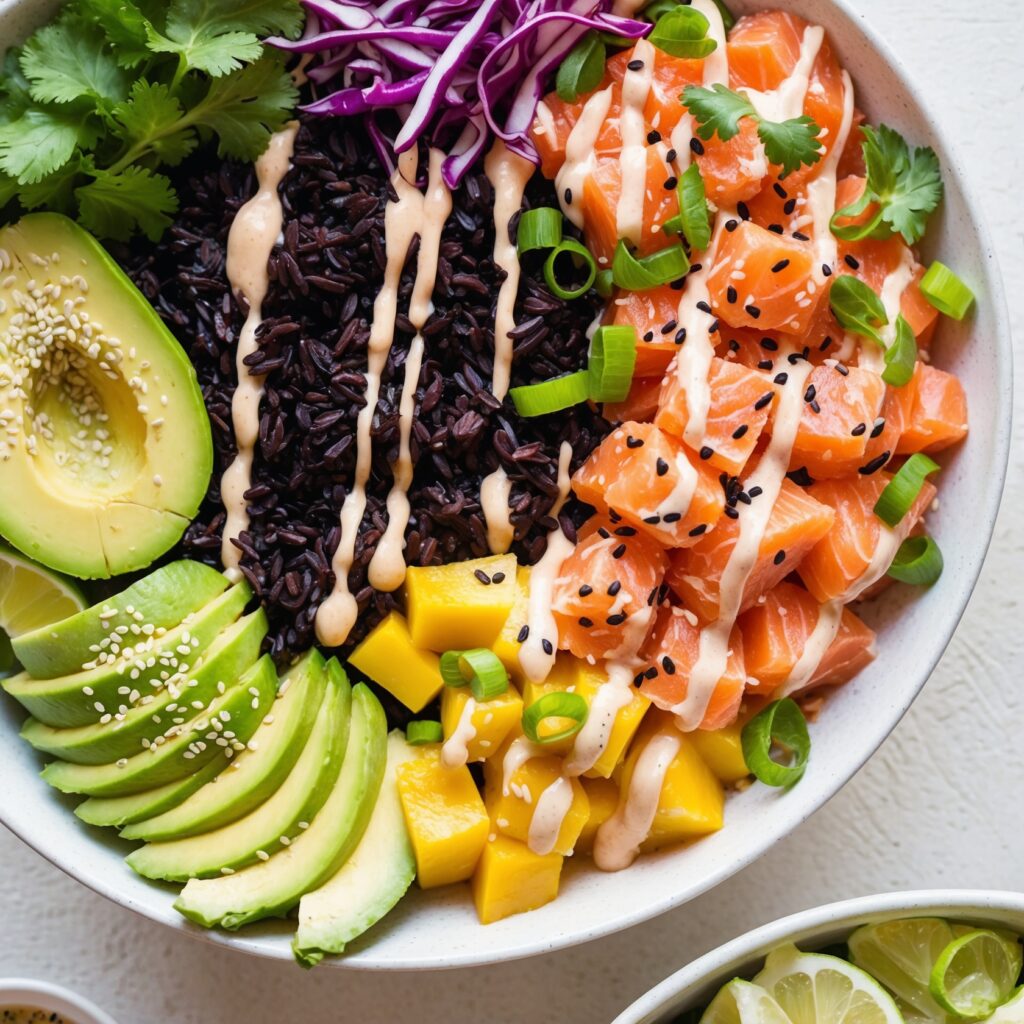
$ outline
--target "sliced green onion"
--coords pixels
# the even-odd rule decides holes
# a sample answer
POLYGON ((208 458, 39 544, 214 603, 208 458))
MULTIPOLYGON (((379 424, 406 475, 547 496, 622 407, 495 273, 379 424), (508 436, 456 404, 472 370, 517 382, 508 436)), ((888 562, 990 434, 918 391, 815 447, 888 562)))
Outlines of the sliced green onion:
POLYGON ((547 286, 554 295, 563 300, 570 300, 578 298, 585 294, 594 282, 597 270, 596 263, 591 253, 580 243, 573 239, 565 239, 552 250, 544 264, 543 273, 547 286), (568 256, 576 268, 583 267, 587 270, 584 282, 578 286, 564 285, 557 279, 556 264, 561 256, 568 256))
POLYGON ((577 405, 588 400, 590 391, 589 372, 582 370, 535 384, 511 388, 509 394, 518 413, 525 418, 549 414, 577 405))
POLYGON ((596 32, 590 32, 574 47, 560 65, 556 77, 556 92, 560 99, 568 103, 574 103, 580 95, 593 91, 600 83, 604 75, 606 58, 606 50, 605 45, 596 32))
POLYGON ((574 693, 559 691, 546 694, 525 708, 521 720, 524 734, 534 743, 542 744, 551 744, 573 736, 580 731, 586 720, 588 712, 588 704, 582 696, 574 693), (572 719, 571 724, 556 732, 542 734, 539 729, 546 719, 572 719))
POLYGON ((878 332, 879 327, 888 324, 888 318, 883 304, 879 296, 867 285, 859 279, 851 275, 842 275, 835 279, 830 292, 830 304, 836 319, 843 328, 868 338, 884 346, 884 342, 878 332))
POLYGON ((934 261, 920 281, 920 289, 925 298, 935 309, 957 320, 963 320, 974 300, 974 295, 964 282, 951 270, 939 261, 934 261))
POLYGON ((912 454, 890 480, 879 496, 874 507, 874 514, 892 528, 898 525, 910 510, 917 499, 927 477, 940 469, 939 465, 926 455, 919 453, 912 454))
POLYGON ((603 269, 596 272, 594 283, 594 288, 601 297, 605 298, 609 298, 613 291, 614 283, 611 269, 603 269))
POLYGON ((882 380, 895 387, 902 387, 909 383, 914 374, 918 355, 918 349, 913 330, 903 316, 899 315, 896 322, 896 336, 893 344, 888 347, 884 355, 885 368, 882 373, 882 380))
POLYGON ((674 10, 665 11, 656 21, 653 29, 648 37, 648 41, 657 48, 670 55, 679 58, 700 59, 706 57, 716 49, 718 43, 712 38, 708 38, 709 23, 707 18, 698 10, 692 7, 677 5, 674 10))
POLYGON ((783 698, 767 706, 744 726, 741 737, 742 750, 747 767, 762 782, 768 785, 787 788, 797 783, 805 772, 809 757, 811 744, 805 718, 798 705, 791 698, 783 698), (773 744, 784 748, 790 756, 789 765, 772 758, 773 744))
POLYGON ((479 648, 463 651, 449 651, 442 654, 440 661, 440 671, 446 686, 457 687, 469 685, 475 699, 482 701, 489 700, 506 692, 509 686, 507 671, 501 661, 492 650, 485 648, 479 648))
POLYGON ((689 261, 681 244, 677 242, 638 260, 629 250, 624 240, 620 240, 613 255, 612 268, 613 280, 616 285, 631 291, 641 291, 648 290, 684 277, 689 269, 689 261))
POLYGON ((711 225, 704 183, 699 166, 692 162, 680 178, 677 186, 682 232, 692 250, 702 251, 707 248, 711 238, 711 225))
POLYGON ((630 390, 636 362, 637 341, 635 327, 628 325, 601 325, 595 332, 591 340, 588 368, 590 374, 591 400, 599 402, 617 402, 625 400, 630 390))
POLYGON ((517 231, 517 250, 520 255, 531 251, 553 249, 563 241, 563 216, 559 210, 548 207, 542 207, 525 211, 521 215, 517 231))
POLYGON ((906 539, 901 545, 888 571, 890 577, 904 583, 917 586, 930 586, 938 580, 943 570, 944 564, 941 552, 936 542, 930 536, 920 535, 906 539))
POLYGON ((406 740, 412 746, 424 745, 443 741, 443 729, 440 722, 432 720, 416 720, 409 722, 406 728, 406 740))

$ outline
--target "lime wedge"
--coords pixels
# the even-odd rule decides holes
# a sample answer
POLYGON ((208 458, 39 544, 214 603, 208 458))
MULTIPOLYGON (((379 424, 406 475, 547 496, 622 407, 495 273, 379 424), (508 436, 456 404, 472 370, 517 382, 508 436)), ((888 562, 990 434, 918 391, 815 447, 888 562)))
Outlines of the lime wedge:
POLYGON ((853 964, 830 955, 801 953, 795 946, 787 945, 769 953, 764 970, 752 980, 771 995, 793 1024, 904 1024, 901 1015, 892 997, 878 982, 853 964))
POLYGON ((77 585, 67 578, 38 565, 0 543, 0 673, 9 671, 14 661, 9 639, 64 619, 83 610, 88 605, 77 585))
POLYGON ((956 932, 947 921, 937 918, 909 918, 863 926, 852 934, 847 943, 852 961, 886 987, 895 997, 907 1024, 924 1024, 928 1022, 948 1022, 948 1014, 933 998, 929 990, 932 969, 945 948, 956 938, 956 932))
POLYGON ((936 1002, 950 1013, 969 1020, 987 1017, 1010 998, 1021 972, 1022 956, 1020 944, 990 930, 978 929, 966 933, 950 942, 939 956, 931 972, 929 989, 936 1002))
POLYGON ((792 1024, 784 1012, 770 995, 758 985, 739 979, 735 979, 722 988, 708 1007, 701 1018, 699 1024, 792 1024))

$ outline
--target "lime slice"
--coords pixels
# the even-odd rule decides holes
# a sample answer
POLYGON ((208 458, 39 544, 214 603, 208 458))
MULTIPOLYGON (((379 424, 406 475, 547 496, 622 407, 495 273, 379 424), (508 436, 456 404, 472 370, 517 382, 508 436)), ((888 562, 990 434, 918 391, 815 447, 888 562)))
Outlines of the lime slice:
POLYGON ((948 1014, 934 999, 929 990, 932 969, 945 948, 956 938, 956 932, 947 921, 937 918, 909 918, 862 926, 847 940, 852 961, 886 987, 896 998, 907 1024, 923 1024, 927 1022, 948 1022, 948 1014))
POLYGON ((0 672, 7 672, 13 665, 14 661, 9 639, 64 619, 83 610, 88 605, 77 585, 67 578, 38 565, 0 543, 0 672))
POLYGON ((792 1024, 784 1012, 770 995, 758 985, 739 979, 735 979, 722 988, 700 1018, 700 1024, 792 1024))
POLYGON ((933 997, 948 1012, 963 1018, 979 1018, 988 1016, 1009 999, 1021 973, 1022 957, 1020 944, 987 929, 978 929, 966 933, 950 942, 937 959, 930 978, 930 990, 933 997))
POLYGON ((771 995, 793 1024, 903 1024, 902 1017, 891 995, 877 982, 861 969, 846 961, 830 955, 801 953, 795 946, 789 945, 773 951, 768 957, 764 969, 753 980, 771 995))

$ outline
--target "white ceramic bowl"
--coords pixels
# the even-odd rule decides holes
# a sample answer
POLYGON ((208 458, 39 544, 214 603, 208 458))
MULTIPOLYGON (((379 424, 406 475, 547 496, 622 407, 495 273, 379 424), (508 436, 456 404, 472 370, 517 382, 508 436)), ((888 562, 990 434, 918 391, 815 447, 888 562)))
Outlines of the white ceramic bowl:
POLYGON ((722 986, 735 977, 750 977, 759 970, 767 953, 783 943, 793 942, 805 951, 813 951, 845 940, 860 925, 908 917, 931 916, 1024 932, 1024 893, 955 890, 931 890, 874 895, 812 908, 768 924, 726 943, 687 965, 631 1005, 616 1018, 613 1024, 669 1024, 685 1011, 705 1006, 722 986))
MULTIPOLYGON (((958 373, 966 386, 971 408, 971 437, 947 459, 941 482, 942 503, 929 519, 947 560, 944 576, 928 593, 895 587, 867 615, 879 629, 879 657, 871 667, 829 700, 813 729, 814 753, 804 781, 787 795, 758 785, 729 799, 725 829, 687 848, 645 857, 627 871, 607 876, 584 864, 567 869, 559 898, 544 909, 484 927, 479 926, 465 889, 413 894, 339 964, 371 970, 455 967, 534 955, 591 940, 658 915, 703 893, 754 860, 827 801, 856 772, 894 728, 936 665, 957 625, 979 573, 996 516, 1008 451, 1012 379, 1010 334, 993 248, 959 166, 921 98, 901 73, 898 60, 849 4, 836 0, 783 0, 782 6, 824 25, 859 88, 859 106, 904 132, 914 142, 931 144, 940 155, 946 184, 946 202, 931 224, 926 255, 944 253, 977 294, 977 312, 965 324, 944 323, 934 349, 937 363, 958 373)), ((275 922, 234 935, 202 932, 176 915, 169 889, 140 880, 121 860, 129 847, 104 832, 87 828, 71 814, 72 802, 57 795, 38 778, 39 758, 15 739, 22 712, 10 701, 0 701, 0 820, 46 858, 98 892, 143 915, 220 944, 263 956, 289 958, 289 927, 275 922)), ((45 17, 52 0, 0 0, 0 40, 16 39, 29 22, 45 17)), ((771 5, 747 0, 729 1, 739 11, 771 5)))
POLYGON ((117 1024, 110 1016, 87 1000, 62 986, 51 983, 19 978, 0 978, 0 1009, 11 1007, 25 1007, 59 1014, 66 1018, 68 1024, 117 1024))

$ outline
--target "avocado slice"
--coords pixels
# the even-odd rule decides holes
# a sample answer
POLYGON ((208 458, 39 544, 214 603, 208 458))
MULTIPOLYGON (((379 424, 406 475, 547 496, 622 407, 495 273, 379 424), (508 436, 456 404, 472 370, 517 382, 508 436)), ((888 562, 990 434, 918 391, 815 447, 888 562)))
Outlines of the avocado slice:
MULTIPOLYGON (((29 718, 20 735, 35 748, 68 762, 85 765, 104 765, 145 752, 155 742, 165 742, 180 734, 185 725, 199 717, 213 700, 257 661, 267 629, 266 614, 259 610, 231 624, 215 641, 194 666, 173 676, 158 690, 149 703, 138 700, 124 712, 106 722, 65 729, 55 729, 29 718)), ((121 698, 127 706, 128 697, 121 698)))
POLYGON ((274 698, 277 680, 272 660, 266 655, 222 695, 209 704, 200 717, 184 726, 179 734, 160 745, 118 762, 102 765, 81 765, 58 761, 50 764, 42 772, 43 779, 62 792, 77 793, 93 796, 116 796, 143 791, 186 776, 202 767, 222 749, 242 749, 263 718, 274 698))
POLYGON ((241 818, 273 796, 285 781, 307 743, 325 693, 327 678, 324 658, 313 648, 286 673, 281 682, 277 701, 251 738, 248 749, 234 759, 229 770, 169 811, 128 826, 121 832, 122 838, 155 842, 184 838, 208 832, 241 818))
POLYGON ((23 552, 43 564, 80 578, 106 578, 146 567, 177 542, 195 514, 209 484, 213 463, 211 431, 200 386, 188 357, 158 315, 99 243, 71 220, 55 213, 32 213, 0 231, 0 249, 8 258, 0 281, 0 408, 12 414, 22 430, 0 442, 0 493, 17 498, 0 503, 0 533, 23 552))
POLYGON ((351 728, 340 774, 323 807, 306 830, 288 846, 276 852, 269 860, 220 878, 188 881, 174 906, 189 919, 207 927, 220 926, 230 930, 264 918, 285 915, 305 893, 316 889, 340 868, 361 839, 379 792, 385 764, 387 740, 386 717, 378 700, 364 683, 353 687, 351 728))
POLYGON ((344 759, 351 711, 351 690, 344 676, 332 671, 308 742, 291 772, 277 791, 249 814, 214 831, 166 842, 151 843, 131 853, 126 862, 143 877, 185 882, 190 878, 208 878, 227 873, 268 858, 294 841, 315 818, 335 784, 344 759))
POLYGON ((378 798, 363 836, 352 855, 321 888, 303 895, 299 905, 299 924, 292 946, 296 958, 303 967, 314 967, 325 955, 342 953, 347 944, 373 926, 395 906, 409 888, 415 876, 415 859, 398 794, 397 771, 399 765, 418 756, 401 731, 395 729, 388 737, 387 762, 378 798))
POLYGON ((158 815, 174 808, 218 776, 231 762, 225 751, 194 774, 145 791, 114 797, 92 797, 84 801, 75 808, 74 813, 86 824, 103 827, 120 827, 158 815))
POLYGON ((155 629, 170 629, 201 609, 230 586, 227 577, 208 566, 195 561, 179 560, 161 567, 131 585, 117 595, 58 622, 21 635, 11 642, 15 656, 30 677, 37 679, 48 679, 82 671, 82 666, 96 658, 96 652, 90 648, 109 640, 117 627, 151 626, 155 629))
POLYGON ((137 690, 146 693, 167 681, 176 673, 195 667, 196 661, 221 633, 238 618, 251 596, 249 585, 243 582, 216 597, 197 612, 189 613, 181 624, 161 634, 133 636, 134 646, 122 648, 120 657, 88 669, 50 679, 36 680, 23 673, 3 681, 1 685, 39 721, 53 728, 70 728, 97 723, 107 711, 112 715, 129 702, 121 689, 137 690), (191 648, 191 654, 182 653, 185 647, 191 648))

